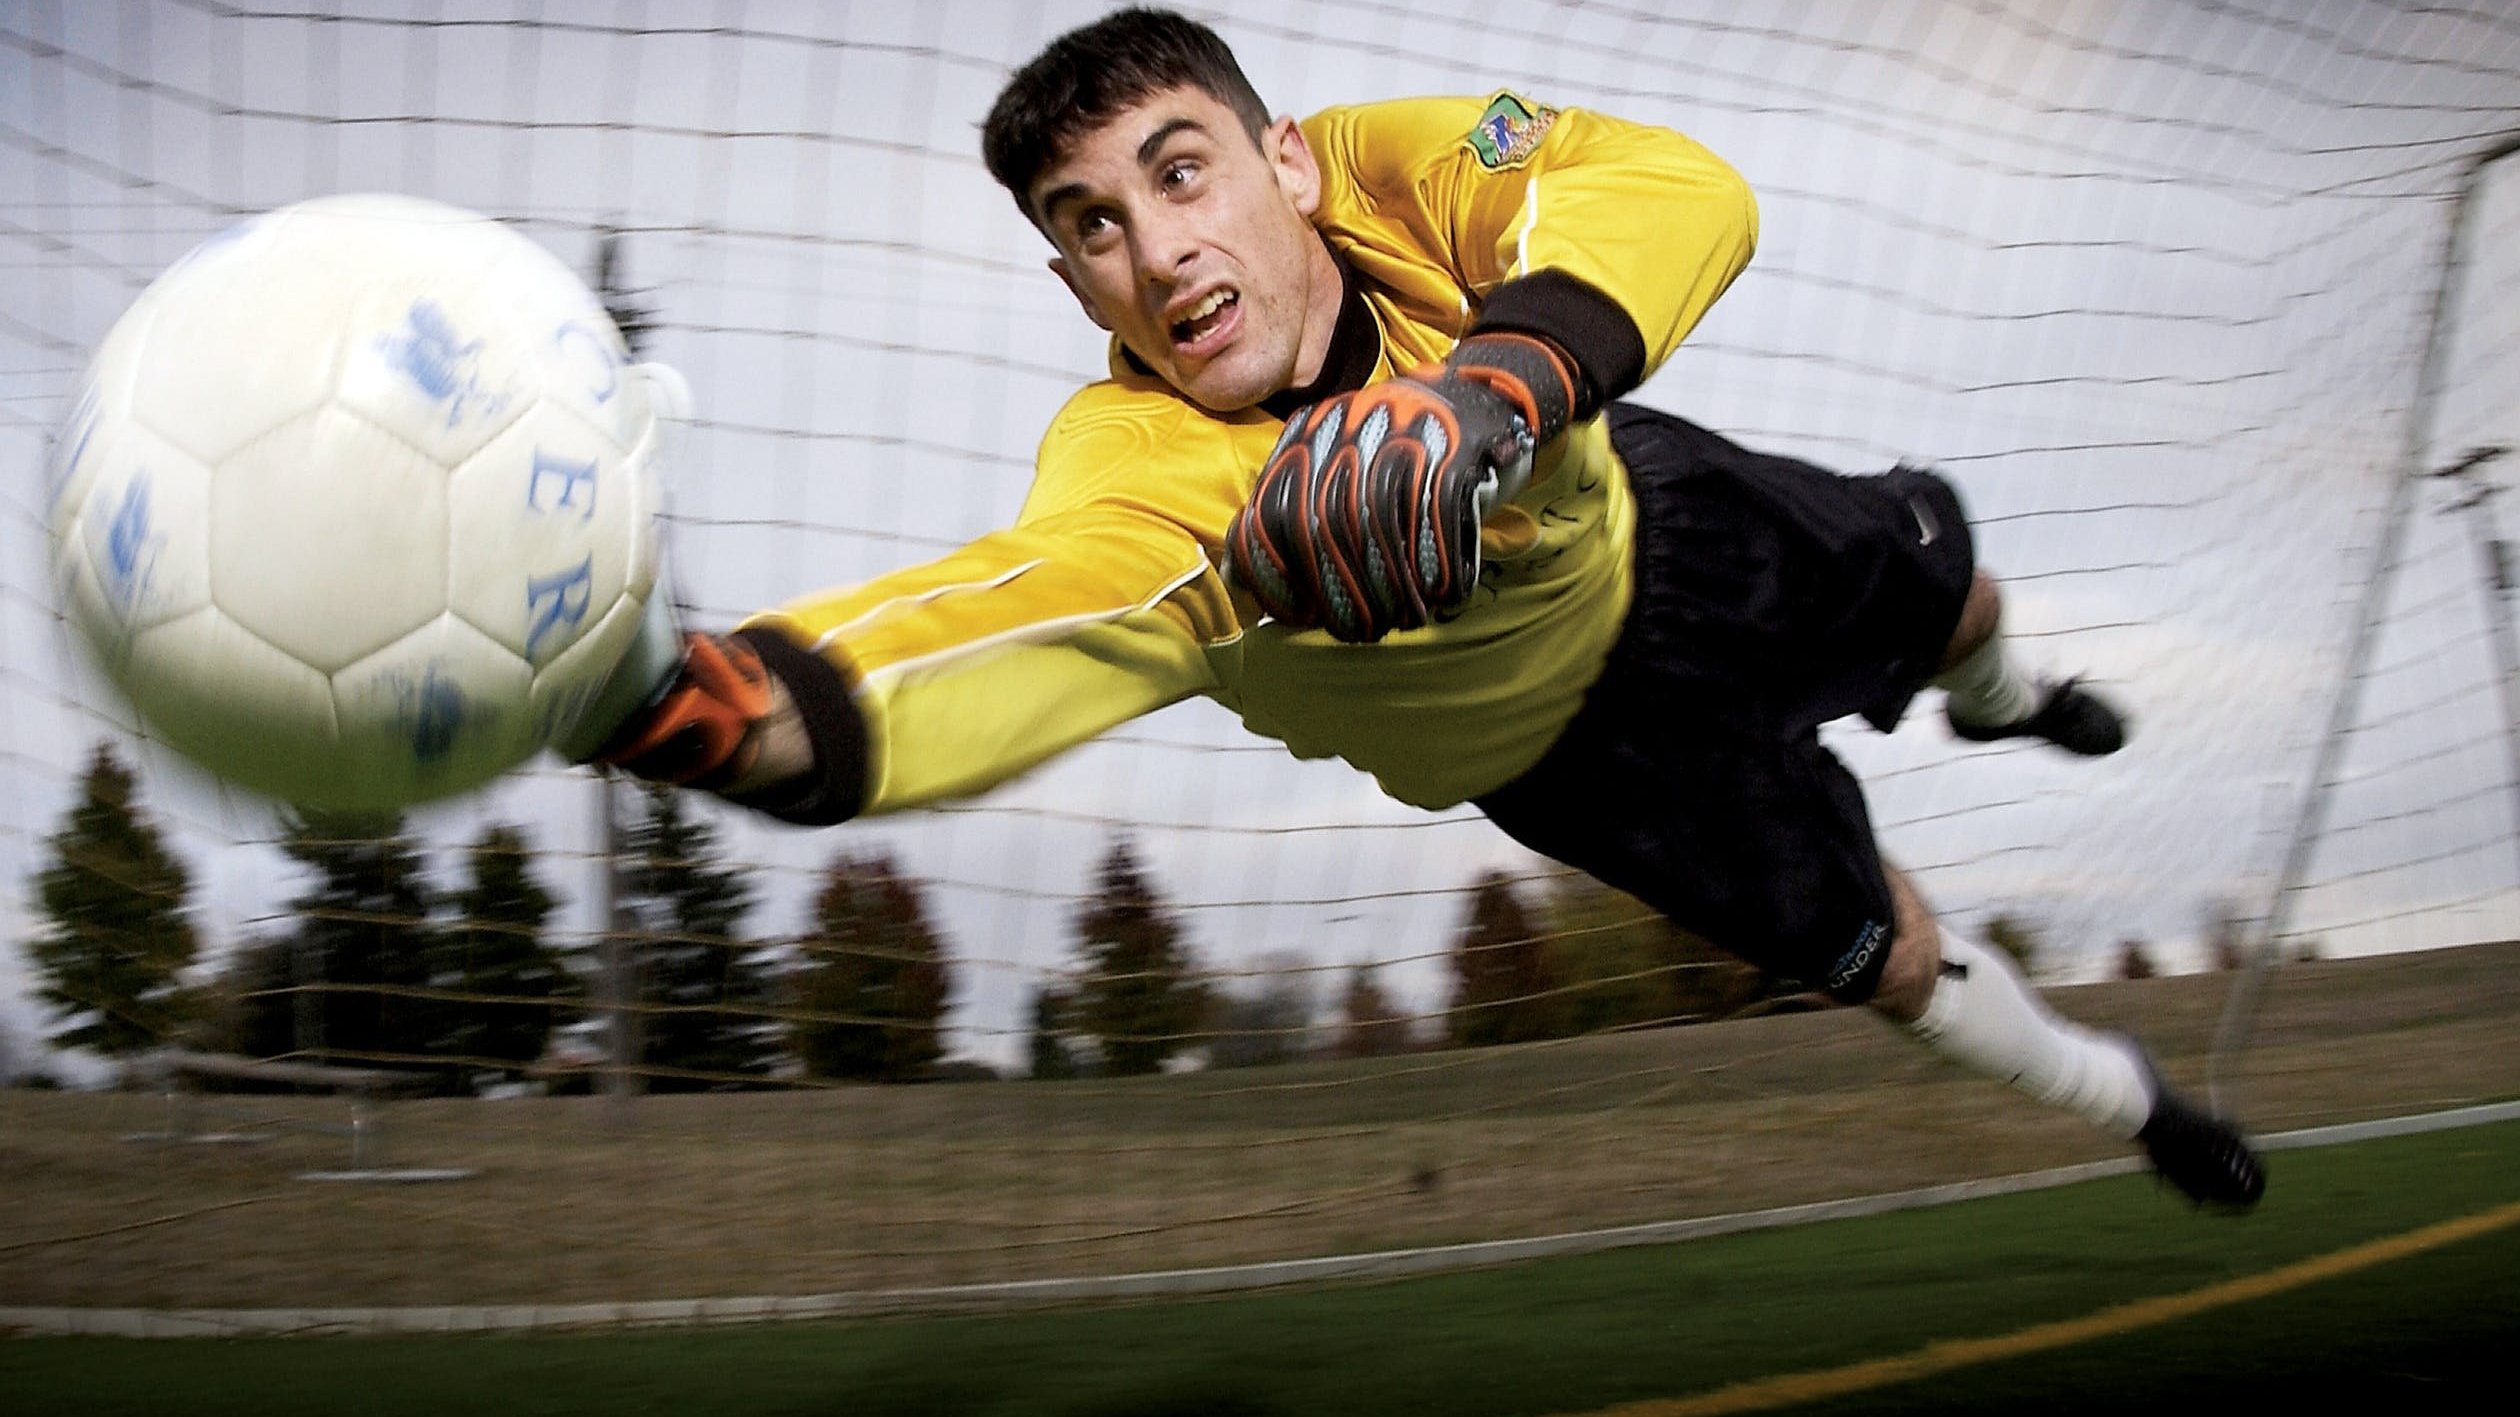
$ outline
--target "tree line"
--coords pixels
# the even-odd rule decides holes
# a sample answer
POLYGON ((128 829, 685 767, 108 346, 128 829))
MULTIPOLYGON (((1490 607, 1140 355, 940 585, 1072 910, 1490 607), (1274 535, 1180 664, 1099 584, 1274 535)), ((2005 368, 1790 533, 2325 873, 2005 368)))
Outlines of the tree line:
POLYGON ((563 1090, 583 1089, 618 1056, 650 1091, 758 1086, 798 1078, 893 1080, 922 1076, 942 1058, 940 1022, 952 1004, 952 974, 921 892, 885 855, 838 855, 827 865, 807 927, 795 935, 748 939, 742 928, 757 899, 746 870, 723 859, 715 826, 666 789, 649 790, 624 834, 613 930, 593 938, 553 928, 560 902, 538 876, 537 855, 521 825, 492 824, 462 850, 458 883, 446 890, 432 884, 425 850, 399 821, 298 813, 284 817, 279 848, 303 869, 299 893, 209 963, 193 919, 190 874, 136 798, 136 778, 107 744, 99 744, 33 885, 38 929, 26 945, 55 1045, 122 1059, 161 1048, 411 1069, 416 1089, 455 1093, 526 1081, 563 1090), (627 1021, 626 1051, 608 1030, 627 1021))
MULTIPOLYGON (((462 849, 454 885, 433 884, 425 849, 399 823, 302 814, 285 818, 279 846, 303 871, 299 893, 210 962, 192 920, 190 876, 138 801, 135 775, 100 743, 35 882, 38 931, 28 943, 55 1044, 122 1058, 162 1047, 411 1069, 422 1084, 450 1094, 521 1082, 563 1091, 589 1087, 618 1066, 659 1092, 778 1085, 805 1080, 906 1081, 989 1071, 945 1060, 945 1020, 957 997, 956 965, 916 882, 885 855, 837 854, 823 870, 796 934, 747 935, 759 892, 683 794, 648 788, 622 837, 613 928, 597 935, 553 928, 558 907, 523 826, 492 824, 462 849)), ((1439 1014, 1414 1016, 1389 994, 1372 962, 1323 967, 1283 950, 1242 971, 1209 971, 1126 837, 1113 841, 1071 920, 1075 964, 1034 989, 1020 1070, 1040 1078, 1141 1075, 1188 1063, 1225 1067, 1507 1044, 1707 1020, 1789 1005, 1799 986, 1770 979, 1627 897, 1575 872, 1520 880, 1492 871, 1472 881, 1447 957, 1451 988, 1439 1014)), ((2028 953, 2027 925, 2007 918, 1995 926, 2003 945, 2028 953)))

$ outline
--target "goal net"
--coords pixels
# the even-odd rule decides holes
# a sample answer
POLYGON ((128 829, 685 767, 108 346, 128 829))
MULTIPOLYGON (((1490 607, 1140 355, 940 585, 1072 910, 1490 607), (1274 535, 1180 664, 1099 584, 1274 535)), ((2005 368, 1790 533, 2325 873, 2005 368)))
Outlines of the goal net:
MULTIPOLYGON (((2499 8, 2390 0, 1810 5, 1303 0, 1222 11, 1202 5, 1275 109, 1503 88, 1685 130, 1742 170, 1760 198, 1761 248, 1749 270, 1639 398, 1760 445, 1852 472, 1931 462, 1960 486, 2026 654, 2131 706, 2135 741, 2105 763, 1952 741, 1927 695, 1896 734, 1832 725, 1826 739, 1863 778, 1886 849, 1958 928, 2004 934, 2053 982, 2214 969, 2279 901, 2286 951, 2342 958, 2520 936, 2520 843, 2497 489, 2520 455, 2434 478, 2473 451, 2520 443, 2520 159, 2481 166, 2520 114, 2520 21, 2499 8)), ((791 1085, 769 1098, 643 1100, 633 1131, 605 1130, 597 1101, 533 1119, 461 1099, 409 1104, 428 1143, 588 1186, 673 1192, 666 1218, 577 1224, 532 1281, 448 1279, 444 1290, 597 1297, 720 1203, 847 1216, 814 1241, 692 1234, 691 1250, 759 1256, 711 1290, 943 1282, 1521 1233, 1668 1215, 1691 1104, 1786 1089, 1784 1063, 1724 1065, 1650 1023, 1758 1008, 1755 986, 1652 992, 1723 969, 1511 845, 1471 810, 1407 810, 1338 763, 1300 763, 1200 701, 1131 724, 974 803, 816 834, 690 805, 747 906, 716 936, 637 916, 638 942, 749 960, 754 993, 605 992, 605 821, 588 776, 550 764, 406 822, 443 924, 483 831, 514 823, 554 904, 542 939, 571 951, 550 1037, 602 1065, 622 1018, 653 1042, 690 1011, 731 1015, 760 1047, 737 1066, 629 1058, 648 1091, 711 1081, 791 1085), (951 984, 922 1067, 959 1059, 1007 1076, 1101 1061, 1079 919, 1156 920, 1205 997, 1160 1034, 1167 1079, 840 1090, 782 1043, 800 1023, 863 1020, 868 988, 819 1006, 796 983, 819 960, 916 954, 871 927, 816 945, 818 903, 879 858, 919 900, 951 984), (1537 962, 1476 1000, 1498 1020, 1533 995, 1567 1004, 1499 1050, 1463 1008, 1478 951, 1537 962), (1601 1204, 1547 1201, 1572 1154, 1601 1204), (809 1166, 764 1158, 803 1135, 834 1149, 809 1166), (1138 916, 1114 884, 1115 861, 1146 889, 1138 916), (1432 1194, 1442 1220, 1395 1219, 1432 1194)), ((47 582, 42 465, 89 347, 158 270, 240 216, 330 191, 407 191, 500 216, 585 270, 608 231, 655 357, 689 377, 699 416, 669 493, 672 576, 699 626, 933 556, 1012 520, 1044 425, 1105 352, 977 155, 977 124, 1012 67, 1101 6, 948 0, 916 5, 418 0, 23 0, 0 9, 0 296, 0 582, 0 935, 29 940, 46 928, 35 890, 101 740, 136 771, 143 806, 185 864, 202 953, 188 978, 288 1015, 245 1054, 414 1067, 430 1060, 305 1028, 319 997, 514 1000, 488 984, 228 970, 241 948, 297 940, 310 870, 272 808, 218 787, 154 741, 75 653, 47 582)), ((133 1285, 96 1302, 234 1302, 287 1287, 268 1275, 197 1285, 128 1250, 133 1285)), ((53 1025, 28 951, 0 962, 0 1017, 24 1044, 53 1025)), ((492 1247, 497 1224, 444 1198, 357 1201, 492 1247)), ((111 1222, 93 1195, 23 1222, 36 1234, 111 1222)))

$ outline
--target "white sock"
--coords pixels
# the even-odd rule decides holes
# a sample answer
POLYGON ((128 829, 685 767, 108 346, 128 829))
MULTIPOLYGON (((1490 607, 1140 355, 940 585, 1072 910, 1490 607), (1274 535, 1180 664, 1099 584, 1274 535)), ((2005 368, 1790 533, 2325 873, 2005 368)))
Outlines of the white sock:
POLYGON ((1985 641, 1959 663, 1930 681, 1948 693, 1947 712, 1953 720, 1983 728, 2014 724, 2032 715, 2039 703, 2038 683, 2009 657, 2000 624, 1985 641))
POLYGON ((2070 1111, 2120 1138, 2133 1138, 2149 1116, 2154 1094, 2134 1045, 2122 1036, 2090 1030, 2054 1014, 2033 994, 2001 951, 1971 942, 1947 930, 1942 933, 1942 972, 1921 1016, 1908 1028, 1943 1056, 2006 1083, 2044 1103, 2070 1111))

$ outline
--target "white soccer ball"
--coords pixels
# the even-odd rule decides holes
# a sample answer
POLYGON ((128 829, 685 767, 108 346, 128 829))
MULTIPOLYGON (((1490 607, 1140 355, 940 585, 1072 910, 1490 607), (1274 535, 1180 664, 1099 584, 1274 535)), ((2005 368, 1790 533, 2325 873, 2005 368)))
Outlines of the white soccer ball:
POLYGON ((222 777, 306 807, 388 810, 476 787, 572 732, 652 610, 662 611, 655 526, 661 442, 688 396, 668 373, 636 365, 604 308, 558 259, 500 223, 446 205, 389 195, 314 200, 248 220, 191 251, 145 291, 101 343, 54 450, 51 540, 61 601, 112 680, 164 739, 222 777))

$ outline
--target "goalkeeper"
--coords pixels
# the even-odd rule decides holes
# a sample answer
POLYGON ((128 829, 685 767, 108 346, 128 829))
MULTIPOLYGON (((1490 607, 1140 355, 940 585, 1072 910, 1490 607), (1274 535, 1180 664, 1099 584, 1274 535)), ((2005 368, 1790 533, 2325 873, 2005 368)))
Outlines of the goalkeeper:
POLYGON ((1971 741, 2030 736, 2091 756, 2121 745, 2119 715, 2074 682, 2032 679, 2006 653, 1995 585, 1975 568, 1969 527, 1951 486, 1923 469, 1853 479, 1748 449, 1666 413, 1617 402, 1654 371, 1747 264, 1757 231, 1753 196, 1732 169, 1683 135, 1517 97, 1398 100, 1272 120, 1220 38, 1182 16, 1130 9, 1060 37, 1008 82, 983 130, 987 166, 1056 251, 1049 265, 1112 341, 1109 377, 1075 393, 1048 429, 1016 524, 925 565, 797 601, 723 636, 693 635, 679 680, 606 745, 608 761, 812 825, 977 794, 1115 725, 1190 695, 1209 695, 1302 757, 1339 756, 1422 808, 1472 801, 1516 840, 1627 892, 1772 973, 1880 1011, 1942 1053, 2139 1145, 2166 1179, 2199 1202, 2246 1207, 2262 1193, 2260 1164, 2236 1130, 2170 1092, 2133 1041, 2084 1029, 2045 1010, 2000 953, 1938 925, 1907 879, 1880 858, 1859 785, 1815 736, 1820 723, 1857 713, 1886 732, 1928 683, 1944 688, 1950 728, 1971 741))

